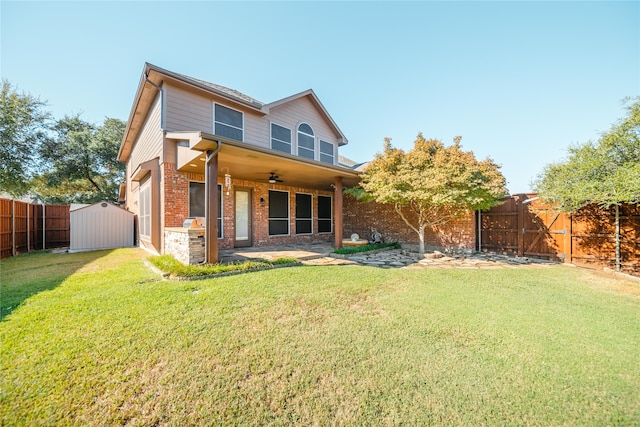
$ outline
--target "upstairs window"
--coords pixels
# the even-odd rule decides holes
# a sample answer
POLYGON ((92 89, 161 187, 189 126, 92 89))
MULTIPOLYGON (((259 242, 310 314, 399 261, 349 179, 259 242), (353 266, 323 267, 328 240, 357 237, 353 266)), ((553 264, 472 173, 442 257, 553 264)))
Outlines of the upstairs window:
POLYGON ((334 157, 335 159, 334 150, 334 145, 330 143, 320 140, 320 161, 325 163, 334 164, 334 157))
POLYGON ((297 138, 298 146, 298 156, 303 157, 314 160, 315 158, 315 137, 312 129, 307 123, 301 123, 298 128, 297 138))
POLYGON ((214 134, 243 142, 243 113, 224 106, 223 105, 215 104, 214 109, 214 134))
POLYGON ((271 122, 271 149, 279 151, 289 154, 291 154, 291 145, 292 133, 290 129, 281 126, 271 122))

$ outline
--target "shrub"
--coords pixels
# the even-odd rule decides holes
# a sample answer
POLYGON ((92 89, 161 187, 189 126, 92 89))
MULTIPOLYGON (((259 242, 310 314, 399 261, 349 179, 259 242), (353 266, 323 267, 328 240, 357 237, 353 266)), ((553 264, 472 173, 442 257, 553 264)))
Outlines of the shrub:
POLYGON ((185 265, 176 260, 172 255, 150 256, 149 260, 152 264, 164 272, 172 276, 187 278, 209 276, 232 272, 243 272, 261 270, 273 268, 277 265, 295 265, 299 264, 298 260, 294 258, 279 258, 272 260, 257 259, 227 264, 215 264, 185 265))

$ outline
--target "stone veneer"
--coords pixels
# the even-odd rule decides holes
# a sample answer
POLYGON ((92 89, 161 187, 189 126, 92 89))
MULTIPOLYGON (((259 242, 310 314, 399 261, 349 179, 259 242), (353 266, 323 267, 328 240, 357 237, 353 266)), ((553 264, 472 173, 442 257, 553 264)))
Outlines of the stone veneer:
POLYGON ((205 262, 205 228, 192 228, 190 229, 178 227, 172 227, 170 228, 165 228, 164 237, 164 253, 172 255, 179 261, 185 265, 192 264, 197 264, 205 262))

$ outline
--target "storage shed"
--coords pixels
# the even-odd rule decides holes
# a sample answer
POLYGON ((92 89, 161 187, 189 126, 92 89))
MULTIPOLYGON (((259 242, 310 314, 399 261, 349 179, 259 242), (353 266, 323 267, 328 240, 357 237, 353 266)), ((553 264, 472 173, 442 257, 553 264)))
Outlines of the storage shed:
POLYGON ((70 213, 70 251, 76 251, 130 247, 134 246, 134 214, 124 209, 107 202, 102 202, 74 209, 70 213))

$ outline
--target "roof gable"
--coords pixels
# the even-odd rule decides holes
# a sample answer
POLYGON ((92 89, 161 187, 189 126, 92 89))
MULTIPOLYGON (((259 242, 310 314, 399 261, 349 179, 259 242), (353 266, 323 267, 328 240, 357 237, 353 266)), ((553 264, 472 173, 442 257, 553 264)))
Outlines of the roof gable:
POLYGON ((302 98, 307 97, 322 116, 329 124, 339 136, 338 141, 339 145, 344 145, 348 143, 347 139, 342 132, 312 89, 307 90, 273 102, 268 104, 264 105, 262 109, 268 115, 270 110, 288 103, 291 103, 302 98))
POLYGON ((158 95, 165 80, 178 82, 198 90, 208 92, 216 96, 226 98, 232 102, 254 111, 258 114, 268 114, 270 109, 299 99, 307 96, 320 114, 339 136, 337 141, 339 145, 344 145, 348 142, 346 138, 318 98, 314 91, 310 89, 270 103, 266 104, 239 91, 167 70, 151 64, 145 63, 139 85, 134 100, 125 131, 118 156, 119 161, 125 162, 129 157, 134 144, 154 101, 158 95))

